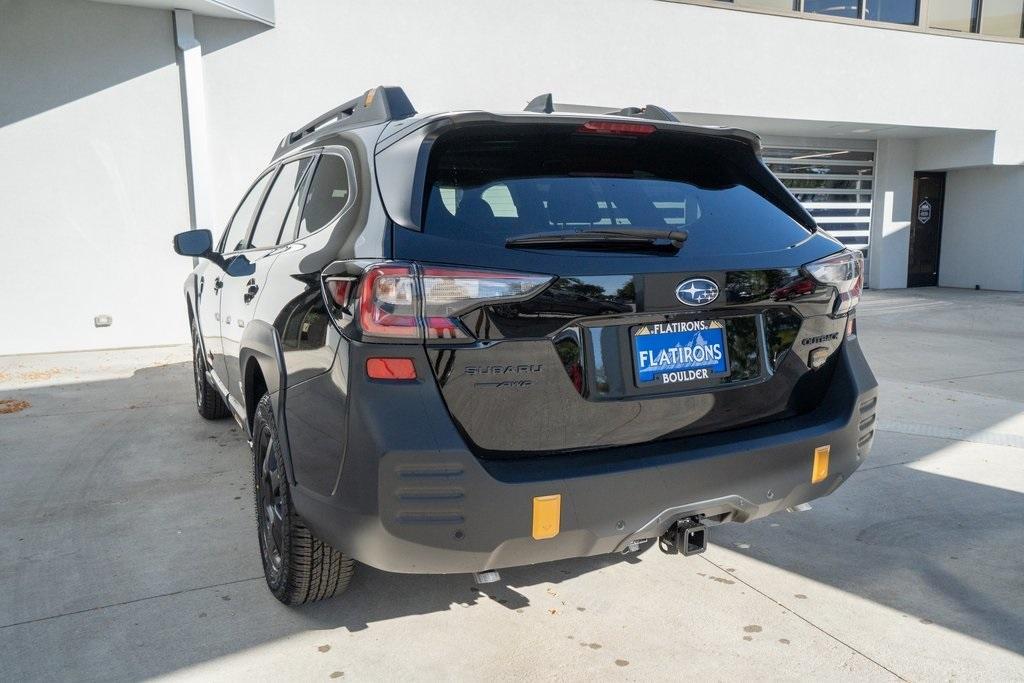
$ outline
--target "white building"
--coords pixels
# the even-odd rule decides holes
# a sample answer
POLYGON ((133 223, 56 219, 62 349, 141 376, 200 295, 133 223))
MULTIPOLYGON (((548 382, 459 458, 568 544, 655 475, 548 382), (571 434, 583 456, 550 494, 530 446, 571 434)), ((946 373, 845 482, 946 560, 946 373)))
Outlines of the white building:
POLYGON ((869 285, 880 289, 922 284, 1024 291, 1024 64, 1021 0, 447 0, 178 0, 123 0, 119 5, 89 0, 0 0, 0 230, 4 236, 0 354, 163 344, 188 341, 181 282, 191 263, 171 252, 171 235, 194 224, 219 232, 246 186, 266 163, 285 132, 378 83, 403 85, 419 111, 460 108, 518 111, 535 94, 552 91, 560 109, 610 109, 655 102, 687 121, 743 126, 764 136, 767 160, 827 229, 869 256, 869 285))

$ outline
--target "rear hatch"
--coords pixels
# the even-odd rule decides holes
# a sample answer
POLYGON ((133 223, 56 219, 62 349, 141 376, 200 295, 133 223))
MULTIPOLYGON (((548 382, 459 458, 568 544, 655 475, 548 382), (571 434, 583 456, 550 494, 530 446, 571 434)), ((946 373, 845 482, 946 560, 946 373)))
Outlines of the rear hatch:
POLYGON ((524 297, 500 300, 457 311, 458 339, 429 337, 425 341, 435 377, 452 418, 481 457, 504 457, 625 446, 744 426, 808 411, 820 400, 831 376, 831 362, 816 370, 809 369, 809 352, 822 347, 830 357, 842 341, 846 320, 832 315, 837 291, 810 278, 803 265, 842 250, 840 244, 813 229, 813 222, 760 161, 751 141, 660 124, 548 117, 544 120, 449 120, 427 127, 377 155, 384 201, 402 194, 388 185, 388 165, 415 148, 418 161, 409 206, 387 206, 396 223, 391 244, 395 260, 440 266, 446 288, 472 285, 473 270, 536 274, 545 284, 524 297))

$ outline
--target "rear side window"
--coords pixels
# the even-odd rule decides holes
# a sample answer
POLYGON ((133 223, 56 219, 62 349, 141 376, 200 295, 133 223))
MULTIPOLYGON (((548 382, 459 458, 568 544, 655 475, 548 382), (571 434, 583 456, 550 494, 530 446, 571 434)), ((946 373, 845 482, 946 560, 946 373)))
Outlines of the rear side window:
POLYGON ((323 154, 316 167, 303 203, 299 224, 298 236, 301 237, 316 231, 328 224, 347 204, 350 194, 350 184, 348 171, 344 158, 333 154, 323 154))
POLYGON ((240 204, 228 225, 223 241, 222 252, 227 253, 244 249, 249 226, 263 193, 273 174, 268 172, 254 184, 240 204))
MULTIPOLYGON (((299 187, 313 157, 306 157, 284 164, 281 168, 269 192, 258 217, 250 242, 250 248, 265 248, 275 246, 281 242, 282 228, 290 207, 294 201, 299 187)), ((288 230, 288 236, 284 241, 291 240, 291 232, 288 230)))
POLYGON ((598 136, 564 128, 519 132, 509 128, 479 129, 443 136, 435 143, 428 167, 426 212, 423 224, 424 234, 500 246, 510 237, 532 233, 557 231, 576 232, 591 229, 684 229, 688 231, 687 251, 751 251, 791 244, 805 238, 810 232, 774 203, 757 173, 767 174, 750 149, 732 140, 676 133, 657 133, 638 137, 598 136))

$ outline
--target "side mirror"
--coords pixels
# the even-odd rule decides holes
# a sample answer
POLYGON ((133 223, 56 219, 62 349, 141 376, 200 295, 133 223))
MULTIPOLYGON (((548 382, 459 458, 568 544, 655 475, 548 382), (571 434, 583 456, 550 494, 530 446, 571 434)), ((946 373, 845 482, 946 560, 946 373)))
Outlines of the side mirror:
POLYGON ((204 229, 197 229, 180 233, 174 236, 173 243, 174 249, 177 254, 185 256, 198 257, 206 257, 213 251, 213 240, 211 231, 204 229))

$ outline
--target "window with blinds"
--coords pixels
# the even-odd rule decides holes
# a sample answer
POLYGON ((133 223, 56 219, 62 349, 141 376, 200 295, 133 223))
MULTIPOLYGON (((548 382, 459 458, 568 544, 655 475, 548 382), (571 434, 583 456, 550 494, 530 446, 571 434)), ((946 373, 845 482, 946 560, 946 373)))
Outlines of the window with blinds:
POLYGON ((874 152, 855 150, 765 146, 763 153, 764 162, 789 189, 814 218, 820 228, 826 231, 849 247, 864 250, 868 247, 871 211, 874 152))

